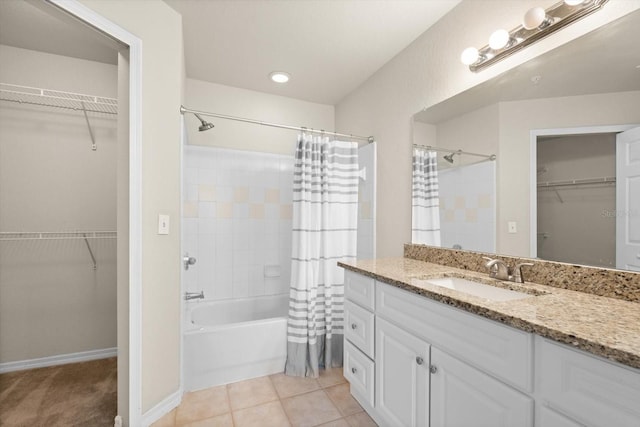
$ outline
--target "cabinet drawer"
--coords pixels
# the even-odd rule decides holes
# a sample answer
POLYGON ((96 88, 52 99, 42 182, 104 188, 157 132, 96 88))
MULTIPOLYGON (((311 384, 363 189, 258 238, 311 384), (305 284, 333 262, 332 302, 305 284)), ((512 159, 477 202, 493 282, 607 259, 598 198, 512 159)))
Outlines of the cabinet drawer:
POLYGON ((345 303, 345 337, 359 349, 372 359, 374 359, 374 314, 347 300, 345 303))
POLYGON ((374 279, 345 269, 345 283, 344 287, 345 291, 345 297, 368 309, 372 311, 374 310, 374 300, 375 296, 374 279))
POLYGON ((345 340, 344 347, 344 377, 350 382, 351 392, 355 397, 365 400, 363 401, 371 407, 374 407, 374 380, 375 366, 373 361, 349 342, 345 340))
POLYGON ((383 316, 419 337, 429 342, 434 346, 439 347, 469 364, 489 373, 515 387, 528 392, 532 392, 533 336, 527 333, 429 299, 380 282, 376 282, 376 314, 383 316))
POLYGON ((548 406, 559 411, 587 426, 597 426, 636 427, 640 426, 640 370, 614 364, 560 344, 538 337, 536 341, 536 387, 548 406))

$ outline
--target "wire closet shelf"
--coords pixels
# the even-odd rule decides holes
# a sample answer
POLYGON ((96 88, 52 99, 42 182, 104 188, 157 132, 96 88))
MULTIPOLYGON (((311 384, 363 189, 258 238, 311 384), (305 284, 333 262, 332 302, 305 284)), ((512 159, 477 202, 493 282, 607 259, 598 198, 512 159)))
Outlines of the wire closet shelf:
POLYGON ((117 99, 84 94, 60 91, 4 83, 0 83, 0 100, 18 103, 60 108, 79 111, 117 115, 117 99))

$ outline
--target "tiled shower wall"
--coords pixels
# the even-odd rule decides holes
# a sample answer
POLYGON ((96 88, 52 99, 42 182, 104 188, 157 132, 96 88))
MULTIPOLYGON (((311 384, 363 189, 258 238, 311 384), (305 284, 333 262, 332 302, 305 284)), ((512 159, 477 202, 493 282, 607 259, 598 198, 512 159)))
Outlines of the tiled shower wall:
POLYGON ((376 177, 375 160, 376 148, 375 143, 371 143, 360 147, 358 151, 358 160, 360 171, 364 170, 364 176, 359 180, 358 199, 359 204, 358 209, 357 250, 357 259, 371 259, 375 257, 375 183, 376 177))
POLYGON ((293 156, 186 145, 184 154, 183 201, 183 249, 198 260, 183 276, 186 290, 193 292, 203 290, 207 299, 223 299, 288 293, 290 277, 292 206, 293 156))
POLYGON ((460 245, 462 249, 487 252, 495 252, 496 218, 496 174, 494 160, 442 170, 438 170, 440 205, 441 247, 452 248, 456 245, 460 245))

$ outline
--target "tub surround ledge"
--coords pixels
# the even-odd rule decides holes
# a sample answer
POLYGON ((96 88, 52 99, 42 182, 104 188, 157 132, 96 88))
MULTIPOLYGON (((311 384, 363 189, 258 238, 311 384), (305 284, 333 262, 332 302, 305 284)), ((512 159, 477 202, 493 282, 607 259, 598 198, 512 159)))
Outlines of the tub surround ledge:
MULTIPOLYGON (((405 290, 498 322, 560 342, 633 368, 640 369, 640 304, 636 302, 551 286, 531 282, 520 284, 490 279, 483 265, 484 272, 474 271, 468 265, 478 265, 478 261, 470 260, 460 269, 440 262, 447 256, 438 252, 434 260, 439 264, 410 258, 405 247, 405 258, 362 260, 346 263, 337 263, 342 267, 405 290), (532 294, 531 297, 509 301, 492 301, 450 289, 425 283, 425 279, 437 278, 446 276, 456 276, 532 294)), ((452 251, 460 255, 463 251, 452 251)), ((450 256, 447 263, 452 263, 450 256)), ((480 258, 480 254, 472 254, 480 258)))

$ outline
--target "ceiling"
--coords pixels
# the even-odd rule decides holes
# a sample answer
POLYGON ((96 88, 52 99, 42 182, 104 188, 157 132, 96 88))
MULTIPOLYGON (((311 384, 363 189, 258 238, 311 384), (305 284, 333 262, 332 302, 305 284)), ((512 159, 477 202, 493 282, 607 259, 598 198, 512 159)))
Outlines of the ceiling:
MULTIPOLYGON (((191 78, 325 104, 334 105, 355 89, 456 5, 461 0, 164 0, 173 8, 182 14, 187 76, 191 78), (291 74, 291 81, 285 85, 273 83, 267 76, 273 71, 285 71, 291 74)), ((17 47, 113 64, 117 61, 117 45, 83 24, 68 25, 72 20, 41 0, 0 0, 0 43, 17 47)))
POLYGON ((499 102, 616 92, 640 90, 640 50, 637 45, 640 38, 640 11, 635 11, 549 52, 539 56, 492 79, 416 114, 414 119, 422 122, 435 124, 477 109, 481 107, 499 102))
POLYGON ((16 47, 111 64, 117 64, 117 51, 124 46, 102 33, 41 0, 0 0, 0 44, 16 47))

